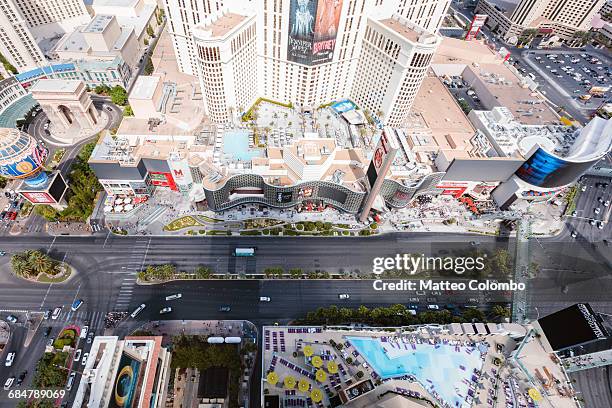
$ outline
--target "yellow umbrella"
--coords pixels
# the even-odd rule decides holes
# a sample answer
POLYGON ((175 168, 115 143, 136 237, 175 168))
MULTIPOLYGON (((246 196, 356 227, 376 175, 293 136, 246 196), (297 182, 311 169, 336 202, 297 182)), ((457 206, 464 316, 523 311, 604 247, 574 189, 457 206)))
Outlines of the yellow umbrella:
POLYGON ((318 389, 313 389, 311 393, 311 397, 313 401, 313 402, 317 403, 321 402, 323 397, 322 392, 318 389))
POLYGON ((304 355, 307 357, 309 357, 313 355, 314 354, 314 350, 313 349, 310 345, 306 345, 303 350, 304 355))
POLYGON ((296 383, 296 379, 292 376, 287 376, 284 378, 284 382, 285 388, 289 389, 293 389, 295 387, 296 383))
POLYGON ((540 393, 537 389, 533 388, 530 388, 528 392, 529 396, 536 402, 538 402, 542 400, 542 397, 540 393))
POLYGON ((327 374, 322 369, 318 369, 316 373, 316 380, 322 383, 323 382, 325 382, 327 378, 327 374))
POLYGON ((336 362, 332 361, 328 361, 327 365, 327 369, 330 374, 336 374, 338 371, 338 366, 336 362))
POLYGON ((301 392, 307 392, 309 389, 310 385, 308 381, 302 378, 302 379, 299 380, 298 385, 298 390, 301 392))
POLYGON ((323 361, 320 356, 314 356, 311 362, 314 367, 318 368, 322 367, 323 363, 323 361))
POLYGON ((278 375, 274 372, 273 371, 269 373, 268 372, 266 379, 267 377, 267 382, 271 384, 272 385, 274 385, 278 383, 279 379, 278 375))

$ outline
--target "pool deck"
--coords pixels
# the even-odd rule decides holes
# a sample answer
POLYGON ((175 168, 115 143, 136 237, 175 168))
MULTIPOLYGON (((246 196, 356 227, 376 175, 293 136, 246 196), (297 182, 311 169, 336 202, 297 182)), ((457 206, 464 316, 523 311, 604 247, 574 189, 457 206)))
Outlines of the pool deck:
MULTIPOLYGON (((552 360, 535 338, 523 347, 518 359, 526 368, 528 375, 516 367, 517 363, 505 364, 500 368, 493 363, 497 360, 508 362, 512 360, 512 352, 518 344, 506 334, 490 334, 486 336, 459 334, 451 334, 446 326, 429 327, 409 330, 385 331, 374 329, 351 330, 331 329, 324 330, 320 327, 263 327, 263 344, 262 390, 267 390, 267 395, 277 395, 288 405, 318 407, 327 406, 330 398, 345 397, 353 384, 369 379, 376 385, 373 390, 344 403, 348 407, 431 407, 435 405, 454 408, 460 405, 445 404, 426 379, 408 375, 398 378, 381 378, 349 341, 352 336, 379 340, 385 337, 385 342, 412 342, 424 344, 449 344, 479 353, 477 346, 487 350, 482 355, 482 368, 474 372, 476 379, 466 384, 472 395, 460 407, 488 408, 517 407, 536 407, 528 396, 528 390, 534 386, 530 381, 534 381, 536 368, 544 374, 544 365, 554 379, 563 380, 564 374, 560 366, 552 360), (312 357, 305 356, 304 350, 307 345, 314 351, 313 356, 320 356, 323 361, 322 369, 326 374, 323 382, 317 379, 316 374, 319 369, 314 367, 312 357), (310 391, 302 392, 296 387, 288 390, 282 383, 287 376, 308 381, 310 391), (309 398, 311 390, 318 388, 324 396, 322 404, 316 404, 309 398), (339 368, 337 375, 330 373, 327 367, 328 361, 334 361, 339 368), (278 377, 278 384, 269 384, 266 377, 272 370, 278 377), (398 395, 402 405, 397 405, 398 395)), ((559 390, 552 387, 546 388, 540 383, 535 386, 546 394, 537 407, 558 408, 577 407, 568 390, 559 390)))

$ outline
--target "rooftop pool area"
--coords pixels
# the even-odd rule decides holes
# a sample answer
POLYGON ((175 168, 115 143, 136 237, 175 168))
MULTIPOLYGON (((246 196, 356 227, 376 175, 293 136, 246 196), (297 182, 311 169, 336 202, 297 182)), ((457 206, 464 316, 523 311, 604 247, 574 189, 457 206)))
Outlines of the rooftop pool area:
POLYGON ((481 352, 477 349, 446 344, 413 343, 394 338, 385 338, 347 337, 350 343, 363 357, 373 370, 383 379, 399 377, 410 375, 414 376, 424 388, 432 394, 436 394, 447 404, 452 407, 462 407, 471 405, 465 400, 470 400, 470 389, 475 371, 481 370, 482 366, 481 352))
POLYGON ((250 147, 249 134, 249 130, 232 130, 226 132, 223 136, 223 144, 222 149, 224 154, 234 160, 238 160, 248 162, 253 158, 263 156, 263 150, 261 149, 250 147))

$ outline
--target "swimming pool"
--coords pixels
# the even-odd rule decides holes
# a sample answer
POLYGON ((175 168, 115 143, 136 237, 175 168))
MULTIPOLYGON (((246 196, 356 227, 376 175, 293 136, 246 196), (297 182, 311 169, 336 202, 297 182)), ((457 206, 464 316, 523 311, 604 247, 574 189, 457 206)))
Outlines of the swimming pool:
POLYGON ((349 337, 348 340, 363 357, 376 373, 383 379, 408 375, 413 375, 429 392, 436 391, 444 401, 452 407, 461 407, 465 402, 473 372, 482 368, 482 361, 478 350, 468 351, 467 347, 460 347, 458 352, 455 346, 441 344, 437 345, 384 342, 377 338, 349 337))
POLYGON ((249 131, 243 130, 233 130, 226 132, 223 136, 223 153, 232 157, 231 158, 243 161, 250 161, 253 157, 262 157, 262 150, 258 149, 249 149, 249 131))

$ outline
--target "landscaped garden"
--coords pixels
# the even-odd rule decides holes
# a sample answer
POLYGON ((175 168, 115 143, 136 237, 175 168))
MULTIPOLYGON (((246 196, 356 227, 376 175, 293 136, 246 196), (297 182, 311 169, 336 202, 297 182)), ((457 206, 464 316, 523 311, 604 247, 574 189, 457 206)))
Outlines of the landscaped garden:
POLYGON ((164 226, 164 231, 177 231, 185 228, 201 226, 206 226, 201 223, 192 216, 185 216, 175 220, 164 226))
POLYGON ((47 283, 54 282, 62 282, 69 278, 72 271, 71 267, 64 263, 54 260, 46 254, 39 250, 28 250, 16 253, 11 256, 11 266, 15 274, 20 277, 29 280, 47 283))

